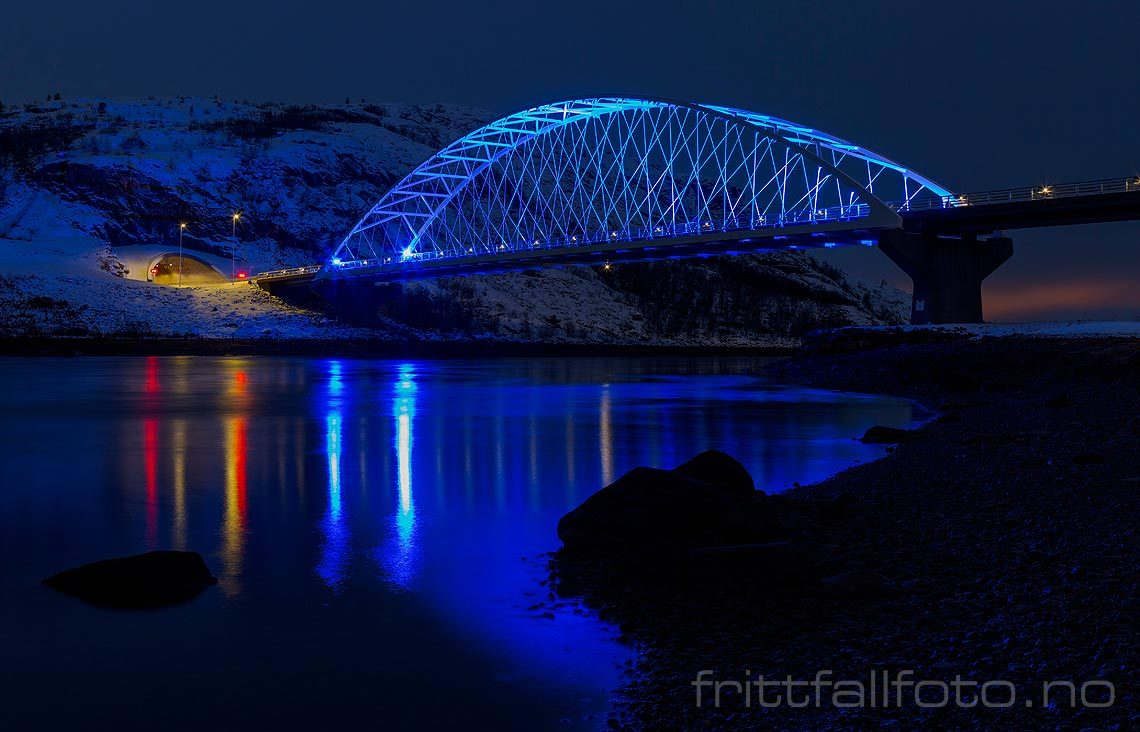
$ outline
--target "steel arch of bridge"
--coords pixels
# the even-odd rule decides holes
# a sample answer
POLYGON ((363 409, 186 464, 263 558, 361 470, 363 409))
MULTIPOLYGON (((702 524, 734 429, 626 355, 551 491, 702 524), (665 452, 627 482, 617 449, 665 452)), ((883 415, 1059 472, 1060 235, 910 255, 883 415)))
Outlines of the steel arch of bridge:
POLYGON ((320 273, 321 278, 370 274, 381 278, 427 269, 502 261, 668 247, 669 243, 790 239, 898 227, 898 213, 919 199, 952 195, 949 190, 883 156, 830 135, 784 120, 732 108, 649 99, 601 97, 541 105, 491 122, 444 147, 389 190, 341 242, 320 273))

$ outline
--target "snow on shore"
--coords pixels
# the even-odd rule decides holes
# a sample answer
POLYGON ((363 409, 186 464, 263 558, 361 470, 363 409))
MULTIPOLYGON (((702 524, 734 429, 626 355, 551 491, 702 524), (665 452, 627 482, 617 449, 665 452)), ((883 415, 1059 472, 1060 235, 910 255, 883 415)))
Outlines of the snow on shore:
POLYGON ((66 100, 7 108, 0 122, 13 141, 0 160, 0 213, 0 334, 193 334, 205 337, 333 337, 348 333, 421 339, 480 338, 521 341, 728 346, 793 345, 814 328, 901 323, 909 307, 904 294, 882 284, 860 282, 801 253, 670 263, 639 270, 615 267, 608 277, 584 267, 409 285, 393 295, 384 323, 374 330, 347 329, 323 315, 298 309, 247 286, 168 288, 143 281, 154 256, 179 249, 179 223, 186 220, 185 250, 228 274, 231 251, 250 273, 322 261, 352 223, 393 183, 440 146, 489 119, 489 113, 452 105, 355 104, 298 106, 183 97, 141 100, 66 100), (243 213, 235 232, 230 218, 235 209, 243 213))
POLYGON ((904 330, 967 333, 977 338, 986 337, 1004 337, 1009 336, 1065 338, 1114 337, 1140 337, 1140 321, 1061 321, 1057 322, 995 323, 948 325, 904 326, 904 330))
POLYGON ((343 326, 317 313, 294 307, 245 282, 179 288, 157 285, 144 280, 115 276, 106 270, 119 262, 109 247, 96 239, 77 237, 31 242, 0 239, 0 334, 15 335, 57 334, 62 335, 184 335, 215 338, 345 338, 376 335, 371 331, 343 326))

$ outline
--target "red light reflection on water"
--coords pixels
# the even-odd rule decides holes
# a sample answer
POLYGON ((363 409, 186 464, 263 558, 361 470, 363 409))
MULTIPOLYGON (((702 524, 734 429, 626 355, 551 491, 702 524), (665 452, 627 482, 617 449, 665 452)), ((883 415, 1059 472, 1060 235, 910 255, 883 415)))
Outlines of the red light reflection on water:
POLYGON ((152 550, 156 548, 157 534, 158 490, 157 464, 158 460, 158 420, 152 417, 144 420, 144 454, 146 489, 145 531, 144 540, 147 547, 152 550))
POLYGON ((247 515, 247 422, 245 418, 231 417, 225 421, 225 510, 222 529, 222 552, 227 580, 223 585, 228 594, 237 594, 240 590, 239 578, 242 572, 247 515))

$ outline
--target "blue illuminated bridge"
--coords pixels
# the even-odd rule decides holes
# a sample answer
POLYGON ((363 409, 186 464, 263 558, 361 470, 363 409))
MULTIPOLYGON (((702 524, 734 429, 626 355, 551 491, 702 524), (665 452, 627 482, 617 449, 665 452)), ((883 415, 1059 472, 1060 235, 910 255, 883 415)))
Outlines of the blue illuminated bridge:
POLYGON ((1011 228, 1140 218, 1140 180, 1132 179, 962 195, 887 157, 824 132, 771 116, 726 107, 652 99, 600 97, 540 105, 491 122, 445 146, 395 185, 357 223, 322 266, 263 273, 254 279, 264 287, 314 279, 318 291, 329 293, 346 286, 573 264, 603 264, 848 245, 877 246, 910 275, 915 285, 913 318, 917 323, 981 321, 981 280, 1012 255, 1012 243, 999 232, 1011 228))

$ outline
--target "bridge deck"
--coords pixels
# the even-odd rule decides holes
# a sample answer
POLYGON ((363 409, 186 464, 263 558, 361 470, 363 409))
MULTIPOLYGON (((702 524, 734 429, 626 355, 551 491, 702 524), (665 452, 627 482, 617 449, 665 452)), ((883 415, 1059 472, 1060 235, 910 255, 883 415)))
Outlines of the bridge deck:
POLYGON ((754 252, 857 244, 873 245, 876 240, 876 227, 856 228, 846 221, 832 221, 826 224, 795 226, 757 230, 742 228, 729 230, 690 228, 691 233, 679 236, 662 235, 658 238, 612 239, 572 245, 546 246, 445 258, 394 258, 389 262, 354 262, 329 274, 336 279, 367 279, 378 283, 444 276, 499 273, 529 269, 578 264, 595 265, 707 257, 754 252))
MULTIPOLYGON (((564 246, 445 259, 400 261, 373 266, 342 267, 325 275, 334 279, 366 279, 377 283, 433 277, 491 273, 574 264, 603 265, 609 263, 694 258, 766 251, 877 243, 882 228, 843 229, 852 222, 835 222, 825 226, 756 230, 714 231, 661 239, 595 242, 576 247, 564 246)), ((1029 228, 1140 220, 1140 177, 981 192, 914 201, 904 210, 898 210, 904 231, 950 235, 974 235, 1029 228)), ((252 281, 264 287, 313 281, 321 270, 321 264, 256 274, 252 281)))
POLYGON ((990 192, 954 197, 950 206, 912 206, 909 210, 900 212, 907 231, 947 234, 981 234, 1020 229, 1140 220, 1140 179, 1127 179, 990 192))
POLYGON ((307 265, 304 266, 264 272, 255 274, 250 280, 255 284, 279 284, 312 281, 321 269, 321 265, 307 265))

